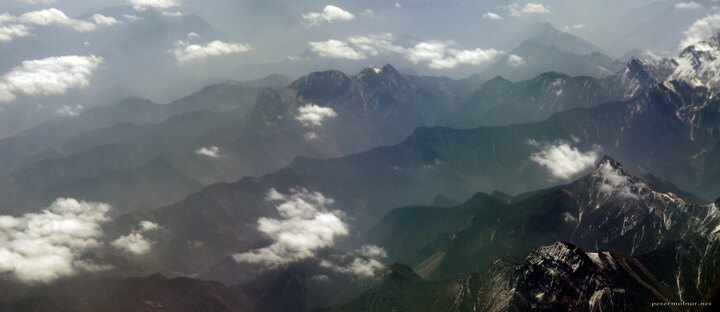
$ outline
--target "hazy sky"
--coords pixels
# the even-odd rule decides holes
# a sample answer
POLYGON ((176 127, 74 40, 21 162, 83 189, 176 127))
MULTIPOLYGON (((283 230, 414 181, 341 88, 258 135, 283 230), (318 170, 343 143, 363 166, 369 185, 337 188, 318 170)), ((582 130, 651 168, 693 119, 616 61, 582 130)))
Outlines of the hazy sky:
POLYGON ((0 3, 0 100, 0 108, 19 103, 31 102, 36 107, 60 107, 61 114, 73 114, 77 108, 129 95, 137 95, 161 102, 167 102, 209 83, 224 79, 252 79, 275 73, 296 77, 312 70, 335 68, 352 72, 369 65, 395 64, 402 69, 420 74, 462 77, 477 73, 514 49, 542 22, 548 22, 558 29, 588 41, 616 59, 631 49, 647 50, 656 55, 674 55, 683 43, 705 37, 720 28, 718 0, 540 0, 518 1, 496 0, 476 1, 462 0, 169 0, 5 0, 0 3))

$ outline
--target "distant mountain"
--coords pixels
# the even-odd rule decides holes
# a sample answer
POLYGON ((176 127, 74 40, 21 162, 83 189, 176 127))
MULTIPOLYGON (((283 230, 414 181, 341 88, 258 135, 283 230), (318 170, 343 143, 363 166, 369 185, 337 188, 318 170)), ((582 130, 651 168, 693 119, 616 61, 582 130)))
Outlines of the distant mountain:
POLYGON ((557 142, 561 140, 583 152, 601 146, 605 153, 617 154, 632 170, 649 171, 691 192, 712 198, 720 186, 705 177, 713 177, 717 156, 711 153, 701 154, 702 149, 711 150, 717 143, 717 125, 710 116, 717 116, 718 102, 703 89, 695 89, 681 82, 668 82, 657 86, 628 101, 603 104, 589 109, 578 109, 556 114, 545 122, 499 127, 485 127, 469 130, 457 130, 445 128, 420 128, 402 143, 336 159, 318 160, 299 158, 286 168, 260 178, 247 178, 235 183, 213 185, 173 205, 142 215, 167 225, 171 234, 161 248, 164 262, 179 270, 201 270, 225 259, 228 254, 249 248, 258 242, 257 232, 247 221, 274 214, 275 209, 264 200, 266 192, 272 188, 284 192, 293 187, 304 187, 334 199, 360 229, 366 228, 393 208, 415 203, 431 203, 437 194, 444 194, 452 198, 466 198, 478 191, 489 192, 499 190, 512 194, 548 187, 559 182, 550 178, 547 170, 530 159, 541 148, 527 142, 557 142), (704 116, 698 124, 688 123, 679 111, 690 111, 704 116), (186 241, 204 241, 203 258, 192 256, 198 252, 187 245, 186 241), (698 187, 697 179, 709 181, 698 187), (226 228, 222 233, 208 229, 226 228), (703 107, 694 111, 690 107, 703 107))
POLYGON ((488 81, 477 87, 466 89, 452 115, 449 125, 457 127, 470 128, 480 126, 487 126, 504 125, 545 120, 555 113, 576 108, 588 108, 603 103, 624 99, 621 89, 616 87, 610 81, 587 77, 573 77, 554 72, 547 72, 529 80, 513 83, 499 76, 488 81))
POLYGON ((591 43, 568 32, 559 30, 549 22, 538 22, 530 25, 524 30, 507 40, 506 45, 512 45, 508 48, 514 48, 521 45, 525 42, 532 41, 543 44, 550 47, 554 47, 560 50, 571 53, 583 55, 595 53, 610 55, 610 53, 592 43, 591 43))
POLYGON ((245 83, 226 83, 209 87, 167 105, 130 101, 113 106, 91 110, 71 119, 59 119, 0 142, 0 150, 7 151, 4 155, 7 175, 0 179, 7 196, 3 196, 0 206, 7 211, 26 211, 39 206, 64 193, 77 195, 84 199, 109 202, 120 212, 167 205, 190 193, 192 187, 264 174, 282 168, 299 156, 319 158, 335 157, 401 141, 417 126, 435 123, 452 105, 441 95, 435 94, 388 65, 381 68, 368 68, 356 76, 348 76, 338 71, 318 72, 299 79, 283 90, 263 89, 259 92, 245 83), (163 182, 173 177, 167 184, 178 186, 171 192, 155 192, 164 188, 163 182), (213 155, 197 154, 201 148, 216 148, 213 155), (114 192, 133 196, 113 196, 114 192), (117 123, 116 127, 101 128, 117 123), (129 179, 138 183, 135 188, 129 179))
POLYGON ((622 67, 623 63, 600 52, 590 52, 582 54, 565 50, 553 45, 552 41, 548 42, 541 39, 530 39, 523 42, 516 48, 512 50, 505 56, 479 73, 479 77, 490 78, 498 75, 514 81, 526 80, 545 72, 554 71, 573 76, 588 76, 602 78, 609 76, 618 71, 622 67))
POLYGON ((0 173, 8 173, 19 169, 24 165, 44 159, 65 157, 101 145, 111 143, 120 139, 110 137, 126 137, 121 135, 126 130, 110 129, 103 129, 126 123, 141 125, 161 122, 171 117, 189 112, 202 110, 215 111, 237 110, 241 112, 247 111, 255 102, 257 89, 239 84, 226 83, 206 87, 195 93, 166 105, 154 103, 148 100, 133 98, 125 99, 113 105, 97 107, 81 112, 78 116, 64 117, 57 117, 38 126, 27 130, 11 137, 0 140, 0 173), (105 131, 101 138, 90 139, 89 136, 96 136, 105 131))

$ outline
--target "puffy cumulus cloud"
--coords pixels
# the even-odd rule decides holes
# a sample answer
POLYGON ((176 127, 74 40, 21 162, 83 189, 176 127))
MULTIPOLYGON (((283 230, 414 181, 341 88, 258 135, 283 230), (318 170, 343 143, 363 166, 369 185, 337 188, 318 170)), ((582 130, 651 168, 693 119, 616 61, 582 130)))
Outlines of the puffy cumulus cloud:
POLYGON ((277 203, 277 209, 281 217, 280 219, 266 218, 260 218, 257 222, 257 230, 274 242, 270 246, 232 255, 235 261, 261 264, 272 267, 310 258, 314 258, 319 250, 333 246, 337 238, 349 234, 348 225, 342 220, 343 216, 342 212, 328 208, 335 201, 318 192, 312 192, 302 188, 290 190, 290 194, 283 194, 272 188, 267 194, 266 199, 271 202, 277 203))
POLYGON ((69 89, 76 88, 83 88, 88 86, 90 82, 90 78, 101 63, 103 59, 90 54, 89 56, 72 56, 52 57, 43 59, 24 61, 21 66, 16 67, 6 74, 0 77, 0 102, 13 100, 17 94, 38 95, 63 94, 69 89))
POLYGON ((101 26, 111 26, 116 25, 121 23, 121 22, 113 17, 105 16, 101 14, 94 14, 91 18, 91 19, 96 25, 101 26))
POLYGON ((74 117, 80 115, 85 106, 81 105, 63 105, 63 106, 56 110, 56 113, 61 116, 68 117, 74 117))
POLYGON ((487 12, 482 15, 483 19, 492 20, 501 20, 504 18, 498 14, 491 12, 487 12))
POLYGON ((553 179, 567 180, 593 166, 598 158, 601 151, 600 147, 596 146, 591 150, 583 152, 569 143, 564 141, 559 141, 555 143, 540 143, 530 139, 529 144, 540 148, 540 151, 530 155, 530 159, 540 165, 548 169, 553 179))
POLYGON ((512 67, 518 67, 526 64, 526 62, 522 57, 515 54, 511 54, 508 56, 507 63, 508 65, 512 67))
POLYGON ((511 15, 518 17, 526 15, 543 14, 550 13, 550 7, 540 3, 527 3, 523 6, 516 4, 512 4, 508 6, 511 15))
POLYGON ((0 216, 0 273, 9 275, 22 282, 29 283, 47 283, 62 277, 71 276, 81 271, 94 271, 106 268, 80 259, 84 253, 101 245, 99 240, 102 236, 101 224, 110 220, 106 215, 110 208, 108 204, 85 202, 67 198, 59 198, 40 213, 30 213, 19 217, 5 216, 0 216))
POLYGON ((29 4, 51 4, 56 2, 56 0, 16 0, 29 4))
POLYGON ((342 41, 330 39, 330 40, 318 42, 311 42, 309 43, 311 51, 312 51, 322 57, 335 58, 347 59, 352 60, 357 60, 366 58, 366 55, 358 51, 351 47, 346 43, 342 41))
POLYGON ((170 50, 178 62, 184 63, 215 56, 219 56, 247 52, 252 50, 251 46, 241 43, 228 43, 218 40, 213 41, 205 45, 193 44, 181 40, 181 41, 176 42, 174 49, 170 50))
POLYGON ((202 147, 194 151, 198 155, 209 157, 212 158, 220 158, 221 156, 220 152, 220 148, 216 146, 212 146, 208 147, 202 147))
POLYGON ((298 108, 298 111, 295 117, 295 119, 302 123, 305 127, 321 127, 324 120, 333 118, 337 117, 337 114, 332 108, 319 106, 314 104, 308 104, 298 108))
POLYGON ((15 16, 8 14, 4 14, 0 15, 0 27, 8 29, 0 32, 0 38, 3 32, 13 31, 16 35, 9 38, 29 35, 30 31, 29 25, 40 26, 53 26, 70 27, 77 31, 84 32, 94 31, 99 27, 104 27, 111 26, 121 23, 117 19, 99 14, 95 14, 88 20, 81 20, 70 18, 63 11, 53 8, 28 12, 19 16, 15 16))
POLYGON ((339 7, 332 5, 326 5, 322 12, 310 12, 305 14, 304 13, 302 17, 305 22, 310 25, 317 25, 322 22, 332 23, 336 22, 345 21, 349 21, 355 19, 355 15, 339 7))
POLYGON ((142 18, 136 15, 128 14, 123 14, 122 17, 124 20, 129 21, 138 21, 143 20, 142 18))
POLYGON ((161 228, 160 227, 157 223, 150 221, 145 220, 140 222, 140 230, 144 232, 157 230, 161 228))
POLYGON ((676 3, 674 7, 679 10, 699 9, 703 8, 703 5, 700 4, 694 1, 691 1, 687 2, 680 2, 676 3))
POLYGON ((184 13, 180 11, 164 11, 160 14, 163 16, 168 17, 179 17, 184 16, 184 13))
POLYGON ((77 31, 84 32, 92 31, 96 29, 96 24, 91 22, 73 19, 69 17, 63 12, 54 8, 25 13, 18 17, 17 19, 20 23, 44 26, 52 26, 54 25, 71 27, 77 31))
POLYGON ((693 23, 693 25, 684 32, 685 38, 681 41, 680 46, 681 49, 707 39, 713 36, 716 32, 720 31, 720 13, 715 13, 717 14, 712 14, 700 19, 693 23))
POLYGON ((152 243, 148 240, 140 233, 136 232, 131 233, 120 237, 113 241, 112 244, 115 247, 119 249, 136 255, 140 255, 148 253, 151 249, 152 243))
POLYGON ((180 6, 182 2, 179 0, 130 0, 126 1, 137 11, 144 11, 148 9, 164 10, 180 6))
POLYGON ((611 194, 621 197, 634 199, 638 199, 639 197, 635 190, 645 187, 645 184, 641 182, 635 182, 617 168, 615 168, 610 162, 603 162, 598 167, 595 174, 599 175, 600 182, 599 185, 599 192, 611 194))
POLYGON ((393 34, 386 33, 378 36, 363 36, 351 37, 344 41, 333 39, 321 42, 310 42, 311 51, 322 57, 337 58, 356 60, 364 59, 370 56, 376 56, 383 53, 392 53, 399 54, 414 63, 427 63, 429 68, 438 69, 453 68, 459 65, 480 65, 497 59, 504 52, 493 49, 482 49, 466 50, 456 48, 453 42, 442 42, 436 41, 420 42, 410 47, 404 47, 394 42, 393 34))
POLYGON ((407 59, 414 63, 427 62, 429 68, 436 69, 454 68, 460 65, 481 65, 495 60, 504 52, 493 49, 488 49, 462 50, 451 47, 451 43, 437 42, 420 42, 413 47, 408 49, 406 53, 407 59))
POLYGON ((322 260, 319 265, 339 272, 356 275, 360 277, 374 277, 377 271, 382 269, 386 266, 380 260, 388 257, 384 248, 373 245, 365 245, 360 248, 344 256, 339 257, 337 261, 345 263, 341 264, 328 260, 322 260))
POLYGON ((146 220, 140 222, 138 228, 126 235, 121 236, 112 242, 112 245, 116 248, 135 255, 142 255, 150 252, 153 242, 144 237, 143 233, 159 230, 160 226, 156 223, 146 220))
POLYGON ((17 24, 4 25, 0 24, 0 42, 5 41, 10 41, 15 38, 27 36, 31 34, 31 28, 27 26, 23 25, 17 24))

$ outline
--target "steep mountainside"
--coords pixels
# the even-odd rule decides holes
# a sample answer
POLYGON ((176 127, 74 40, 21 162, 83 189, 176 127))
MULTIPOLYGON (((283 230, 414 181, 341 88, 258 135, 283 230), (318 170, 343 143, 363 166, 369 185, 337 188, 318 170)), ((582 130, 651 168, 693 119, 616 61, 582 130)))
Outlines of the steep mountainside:
POLYGON ((438 193, 454 198, 466 198, 478 191, 489 192, 500 190, 510 194, 546 187, 559 181, 550 177, 546 169, 531 159, 533 154, 554 144, 567 144, 587 153, 597 150, 599 145, 606 153, 616 155, 633 170, 641 168, 673 182, 680 187, 713 198, 720 184, 708 179, 709 183, 698 186, 695 181, 711 174, 717 162, 715 154, 700 151, 717 146, 718 124, 711 119, 718 114, 718 102, 710 97, 704 88, 695 89, 681 82, 669 82, 655 87, 630 101, 604 104, 590 109, 573 110, 555 115, 545 122, 504 127, 457 130, 445 128, 420 128, 402 144, 378 148, 359 154, 330 160, 297 159, 287 168, 260 178, 246 178, 236 183, 211 186, 176 204, 152 212, 149 217, 167 225, 171 234, 163 247, 167 262, 185 270, 198 270, 220 261, 232 253, 251 247, 258 239, 253 225, 246 222, 263 216, 276 214, 274 207, 263 199, 270 188, 285 192, 294 187, 303 187, 335 199, 337 207, 347 213, 361 229, 375 222, 392 208, 413 203, 430 203, 438 193), (204 258, 194 258, 194 251, 186 241, 203 241, 204 258), (688 123, 679 111, 686 111, 703 116, 698 123, 688 123), (221 232, 207 229, 226 229, 221 232), (693 111, 691 107, 703 107, 693 111))
POLYGON ((713 286, 720 281, 714 259, 718 255, 720 215, 719 207, 714 204, 706 205, 691 204, 673 194, 655 191, 650 184, 632 175, 616 161, 606 157, 600 161, 592 173, 568 185, 521 195, 507 203, 480 193, 467 202, 454 208, 426 207, 409 207, 395 211, 386 217, 370 234, 375 243, 386 247, 390 256, 396 260, 413 264, 422 276, 440 279, 489 268, 497 258, 525 251, 558 240, 568 241, 588 250, 604 250, 637 256, 655 274, 664 288, 664 293, 689 301, 707 298, 713 286))
POLYGON ((390 268, 388 276, 381 285, 370 290, 348 304, 326 311, 519 311, 532 310, 583 311, 650 311, 652 302, 670 302, 676 298, 665 294, 663 286, 643 264, 635 258, 607 252, 587 252, 569 243, 558 242, 549 245, 538 247, 522 257, 501 259, 494 262, 489 270, 484 273, 465 276, 447 281, 435 282, 424 281, 407 267, 397 265, 390 268))

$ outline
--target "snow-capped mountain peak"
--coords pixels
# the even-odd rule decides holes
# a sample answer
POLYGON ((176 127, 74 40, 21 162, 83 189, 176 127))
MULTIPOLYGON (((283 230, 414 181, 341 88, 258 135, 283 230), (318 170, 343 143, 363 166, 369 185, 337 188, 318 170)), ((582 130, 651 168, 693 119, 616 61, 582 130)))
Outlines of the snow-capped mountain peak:
POLYGON ((707 40, 701 41, 693 45, 686 47, 674 60, 677 65, 675 69, 668 79, 672 80, 679 80, 684 81, 696 87, 706 87, 715 92, 720 88, 720 33, 718 33, 707 40))
POLYGON ((636 177, 632 176, 627 169, 618 162, 608 156, 604 156, 599 162, 594 171, 590 176, 595 182, 598 191, 600 195, 605 195, 615 197, 631 199, 639 199, 640 194, 647 190, 647 186, 636 177))

